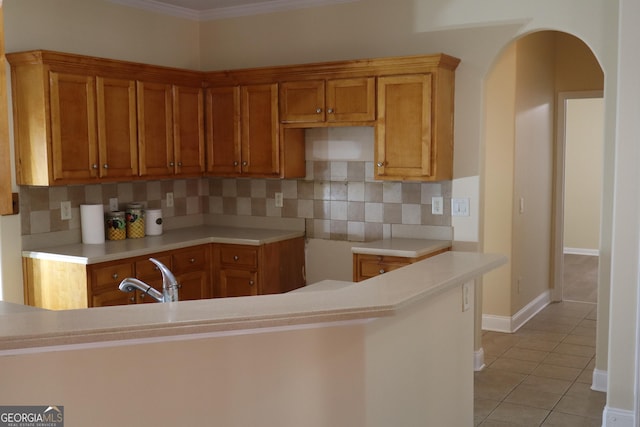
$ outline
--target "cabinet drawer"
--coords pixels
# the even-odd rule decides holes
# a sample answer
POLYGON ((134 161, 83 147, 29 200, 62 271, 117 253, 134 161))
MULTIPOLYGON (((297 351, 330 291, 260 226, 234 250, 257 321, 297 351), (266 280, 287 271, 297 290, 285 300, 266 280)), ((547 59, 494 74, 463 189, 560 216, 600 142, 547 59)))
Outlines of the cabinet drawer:
POLYGON ((172 254, 172 270, 175 275, 189 272, 206 270, 209 264, 208 247, 204 246, 198 246, 198 247, 172 254))
MULTIPOLYGON (((135 263, 136 278, 143 280, 148 279, 153 279, 160 278, 161 274, 158 267, 148 259, 143 259, 145 260, 140 260, 135 263)), ((171 268, 171 258, 169 255, 161 256, 153 256, 149 256, 154 258, 169 268, 171 268)))
POLYGON ((114 264, 102 267, 92 268, 91 271, 91 285, 92 289, 112 287, 116 289, 121 281, 125 278, 133 276, 133 263, 122 263, 120 264, 114 264))
POLYGON ((410 260, 406 258, 398 257, 372 256, 374 257, 361 258, 359 261, 359 265, 360 275, 364 277, 373 277, 383 273, 397 269, 410 264, 410 260))
POLYGON ((258 247, 235 245, 225 245, 220 247, 220 261, 223 265, 234 266, 240 266, 250 268, 257 268, 258 264, 258 247))

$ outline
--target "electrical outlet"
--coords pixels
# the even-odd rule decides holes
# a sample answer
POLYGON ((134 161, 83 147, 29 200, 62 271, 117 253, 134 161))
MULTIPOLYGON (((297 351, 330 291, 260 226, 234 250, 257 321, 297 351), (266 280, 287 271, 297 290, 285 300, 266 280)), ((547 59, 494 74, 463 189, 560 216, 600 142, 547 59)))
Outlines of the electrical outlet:
POLYGON ((274 196, 275 200, 275 207, 283 207, 283 193, 279 192, 276 192, 274 196))
POLYGON ((469 310, 471 305, 470 295, 471 293, 471 288, 472 284, 469 282, 463 284, 462 289, 462 294, 463 299, 462 306, 462 310, 463 312, 469 310))
POLYGON ((173 207, 174 205, 174 200, 173 193, 171 192, 167 193, 166 194, 166 206, 169 207, 173 207))
POLYGON ((62 201, 60 205, 61 213, 61 220, 69 220, 72 218, 70 201, 62 201))
POLYGON ((443 215, 443 197, 439 196, 434 196, 436 197, 432 197, 432 214, 435 215, 443 215))
POLYGON ((110 198, 109 201, 109 207, 110 211, 117 211, 119 210, 118 199, 116 198, 110 198))

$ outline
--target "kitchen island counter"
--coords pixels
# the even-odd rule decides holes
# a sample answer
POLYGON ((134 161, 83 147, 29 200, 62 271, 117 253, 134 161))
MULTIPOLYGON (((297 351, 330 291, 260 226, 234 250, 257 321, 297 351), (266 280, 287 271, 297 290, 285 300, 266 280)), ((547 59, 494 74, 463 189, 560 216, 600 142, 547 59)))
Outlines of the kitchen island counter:
POLYGON ((414 302, 421 300, 467 282, 504 263, 507 259, 501 255, 460 252, 447 252, 395 271, 349 286, 330 287, 316 292, 296 292, 277 295, 184 301, 174 303, 105 307, 83 310, 42 311, 21 314, 21 322, 0 321, 0 353, 30 351, 37 348, 44 350, 50 347, 103 345, 124 340, 164 340, 170 337, 187 337, 191 335, 229 333, 233 331, 302 325, 316 325, 320 323, 358 320, 390 316, 414 302))

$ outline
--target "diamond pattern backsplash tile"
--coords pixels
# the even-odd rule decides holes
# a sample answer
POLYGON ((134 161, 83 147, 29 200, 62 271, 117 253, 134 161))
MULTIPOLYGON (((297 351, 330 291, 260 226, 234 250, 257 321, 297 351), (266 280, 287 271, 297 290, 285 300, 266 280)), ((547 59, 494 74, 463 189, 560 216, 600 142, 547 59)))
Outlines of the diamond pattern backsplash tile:
POLYGON ((449 202, 451 195, 451 181, 433 183, 373 181, 370 174, 373 169, 372 162, 354 161, 307 161, 307 171, 312 171, 307 179, 294 180, 231 178, 204 178, 96 184, 80 186, 52 187, 20 187, 22 235, 69 230, 80 227, 79 206, 86 203, 102 203, 107 211, 110 198, 117 197, 121 211, 128 203, 138 202, 149 208, 162 208, 164 218, 212 213, 229 215, 306 218, 307 235, 312 238, 358 241, 368 241, 380 239, 388 235, 391 224, 410 224, 451 226, 449 202), (431 215, 431 200, 432 196, 444 196, 445 215, 431 215), (60 220, 60 201, 71 201, 73 220, 60 220), (275 192, 283 193, 283 207, 275 207, 275 192), (166 195, 170 191, 174 196, 174 207, 166 207, 166 195))

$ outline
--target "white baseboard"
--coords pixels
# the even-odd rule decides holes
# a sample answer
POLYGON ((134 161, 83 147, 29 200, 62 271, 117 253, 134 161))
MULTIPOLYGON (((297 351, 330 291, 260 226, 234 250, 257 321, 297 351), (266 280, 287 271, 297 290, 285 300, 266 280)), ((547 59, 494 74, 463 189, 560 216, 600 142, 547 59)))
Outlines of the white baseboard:
POLYGON ((603 413, 603 427, 636 427, 634 412, 632 411, 613 408, 605 406, 603 413))
POLYGON ((599 256, 599 250, 597 249, 574 248, 573 248, 565 247, 564 250, 564 254, 580 255, 595 256, 599 256))
POLYGON ((484 352, 483 348, 479 348, 481 349, 474 351, 474 371, 478 372, 485 368, 484 360, 484 352))
POLYGON ((508 333, 512 333, 517 331, 521 327, 529 320, 549 304, 551 300, 551 294, 550 290, 546 290, 519 311, 513 316, 499 316, 482 314, 482 329, 492 331, 508 333))
POLYGON ((591 389, 595 391, 603 392, 607 393, 608 371, 594 369, 592 376, 592 384, 591 389))

